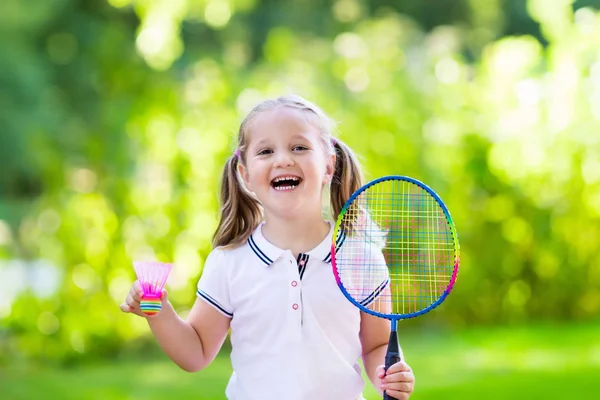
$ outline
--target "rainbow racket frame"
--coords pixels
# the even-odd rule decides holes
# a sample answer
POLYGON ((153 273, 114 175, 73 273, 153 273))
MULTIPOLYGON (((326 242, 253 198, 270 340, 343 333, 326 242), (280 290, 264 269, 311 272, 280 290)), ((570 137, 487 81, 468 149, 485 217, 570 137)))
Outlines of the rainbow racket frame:
POLYGON ((456 281, 458 273, 460 261, 460 249, 457 232, 454 223, 446 206, 439 196, 427 185, 415 179, 409 177, 398 175, 385 176, 369 182, 354 192, 344 205, 337 219, 332 239, 331 256, 332 254, 331 262, 334 275, 339 288, 347 299, 361 310, 369 314, 382 318, 391 320, 392 324, 392 330, 396 331, 396 325, 398 320, 413 318, 428 312, 440 305, 447 297, 452 290, 456 281), (354 299, 344 286, 337 267, 336 258, 336 252, 343 247, 343 243, 345 234, 341 226, 345 216, 349 208, 357 197, 371 187, 379 183, 391 180, 408 182, 416 185, 430 194, 443 211, 445 217, 453 237, 454 247, 454 267, 451 278, 446 288, 437 300, 422 310, 405 314, 383 314, 370 309, 354 299))

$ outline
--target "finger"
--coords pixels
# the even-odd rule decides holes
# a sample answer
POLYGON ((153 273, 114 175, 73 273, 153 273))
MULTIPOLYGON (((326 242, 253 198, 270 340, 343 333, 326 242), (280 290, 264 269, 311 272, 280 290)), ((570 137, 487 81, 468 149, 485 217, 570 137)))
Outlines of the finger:
POLYGON ((384 365, 380 365, 376 367, 376 375, 379 379, 383 379, 385 376, 385 367, 384 365))
POLYGON ((133 312, 133 308, 128 304, 125 302, 121 304, 120 307, 121 310, 126 313, 129 313, 133 312))
POLYGON ((406 400, 409 398, 410 394, 411 393, 406 393, 393 390, 386 390, 385 393, 395 399, 400 400, 406 400))
POLYGON ((414 374, 411 372, 398 372, 396 373, 389 374, 384 378, 384 382, 414 382, 414 374))
POLYGON ((134 310, 139 309, 140 305, 140 301, 139 301, 135 299, 134 298, 131 293, 129 293, 126 298, 126 300, 125 302, 134 310))
POLYGON ((414 390, 414 386, 412 383, 402 382, 395 382, 393 383, 385 383, 381 385, 381 388, 385 390, 392 390, 398 392, 406 393, 410 393, 414 390))
POLYGON ((393 373, 401 372, 405 371, 410 372, 413 370, 404 361, 400 361, 390 366, 386 372, 387 376, 393 373))
POLYGON ((139 303, 141 300, 143 292, 140 283, 139 285, 139 281, 135 281, 129 293, 133 299, 139 303))
POLYGON ((126 301, 121 305, 121 309, 125 312, 131 313, 142 317, 148 317, 148 315, 144 314, 140 307, 140 303, 134 300, 131 296, 132 295, 128 295, 126 301))

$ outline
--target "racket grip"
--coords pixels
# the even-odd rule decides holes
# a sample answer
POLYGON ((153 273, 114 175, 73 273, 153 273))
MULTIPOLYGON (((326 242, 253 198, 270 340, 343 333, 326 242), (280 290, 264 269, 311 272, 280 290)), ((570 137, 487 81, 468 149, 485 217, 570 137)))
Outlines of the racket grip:
MULTIPOLYGON (((395 331, 391 331, 389 341, 385 358, 385 371, 387 372, 390 366, 400 361, 401 361, 400 351, 399 348, 397 335, 397 331, 393 330, 395 331)), ((384 392, 383 400, 396 400, 384 392)))

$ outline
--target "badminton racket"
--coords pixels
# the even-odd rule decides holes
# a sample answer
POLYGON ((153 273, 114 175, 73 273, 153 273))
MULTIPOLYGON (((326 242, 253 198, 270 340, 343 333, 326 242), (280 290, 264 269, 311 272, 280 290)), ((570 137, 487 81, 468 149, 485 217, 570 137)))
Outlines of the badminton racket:
MULTIPOLYGON (((456 229, 447 207, 436 193, 426 185, 412 178, 401 176, 386 176, 370 182, 354 192, 343 207, 337 219, 332 242, 332 268, 339 287, 347 299, 365 313, 391 320, 391 331, 385 359, 385 370, 401 360, 397 332, 397 321, 425 314, 438 306, 447 298, 455 283, 459 267, 459 244, 456 229)), ((384 392, 384 399, 393 399, 384 392)))

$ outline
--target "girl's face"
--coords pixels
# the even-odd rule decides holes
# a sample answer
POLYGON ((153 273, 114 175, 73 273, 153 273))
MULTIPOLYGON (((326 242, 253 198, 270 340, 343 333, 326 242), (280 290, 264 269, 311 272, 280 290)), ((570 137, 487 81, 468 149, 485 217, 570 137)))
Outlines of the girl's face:
POLYGON ((238 170, 249 190, 253 191, 264 207, 266 215, 277 215, 281 217, 320 215, 323 184, 329 183, 333 175, 335 164, 335 155, 327 155, 320 137, 319 129, 308 121, 308 113, 288 107, 281 106, 258 114, 249 124, 248 144, 245 156, 245 165, 238 163, 238 170))

